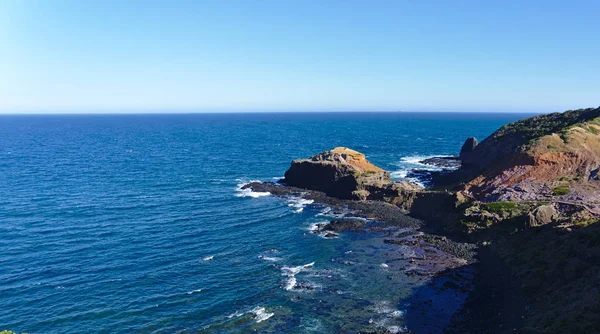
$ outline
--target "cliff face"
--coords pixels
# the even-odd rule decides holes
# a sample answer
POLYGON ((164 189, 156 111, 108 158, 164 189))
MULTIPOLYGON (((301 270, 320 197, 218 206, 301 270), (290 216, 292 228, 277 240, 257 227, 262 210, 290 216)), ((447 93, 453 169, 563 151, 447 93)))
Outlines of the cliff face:
POLYGON ((600 196, 596 193, 600 188, 600 182, 597 175, 600 164, 600 108, 594 109, 583 109, 537 116, 506 125, 485 139, 468 154, 463 157, 463 167, 450 176, 456 181, 463 182, 458 188, 476 199, 487 201, 520 201, 525 200, 542 201, 551 199, 583 203, 600 208, 600 196))

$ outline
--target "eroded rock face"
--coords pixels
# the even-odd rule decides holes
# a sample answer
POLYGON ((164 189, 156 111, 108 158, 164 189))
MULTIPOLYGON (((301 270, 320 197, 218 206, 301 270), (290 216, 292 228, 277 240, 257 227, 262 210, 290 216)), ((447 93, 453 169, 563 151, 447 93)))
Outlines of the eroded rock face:
POLYGON ((399 191, 403 191, 413 186, 393 182, 388 172, 370 163, 362 153, 343 147, 337 147, 332 150, 320 153, 310 158, 294 160, 285 175, 283 182, 291 186, 324 192, 330 196, 345 199, 381 199, 398 195, 399 191))
MULTIPOLYGON (((587 205, 594 212, 600 214, 600 182, 596 172, 600 165, 600 108, 590 108, 544 115, 540 115, 505 125, 474 147, 470 153, 465 154, 461 151, 462 168, 436 179, 437 185, 455 185, 455 190, 464 191, 475 199, 485 201, 560 201, 587 205), (568 192, 556 195, 555 188, 569 188, 568 192)), ((470 149, 473 144, 468 142, 464 144, 470 149)))
POLYGON ((461 149, 459 157, 464 158, 470 154, 475 148, 478 144, 477 138, 473 137, 468 137, 461 149))

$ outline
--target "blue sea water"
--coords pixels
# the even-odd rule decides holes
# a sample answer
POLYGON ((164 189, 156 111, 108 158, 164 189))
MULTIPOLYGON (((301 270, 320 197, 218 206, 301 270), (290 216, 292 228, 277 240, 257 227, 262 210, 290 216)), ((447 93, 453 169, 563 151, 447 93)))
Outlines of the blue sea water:
POLYGON ((292 159, 309 156, 336 146, 345 146, 364 152, 371 162, 393 172, 394 177, 405 177, 409 168, 429 168, 416 163, 421 157, 457 154, 467 135, 482 139, 502 125, 529 116, 524 114, 430 113, 261 113, 251 114, 0 116, 0 299, 0 328, 31 333, 72 333, 275 332, 346 332, 381 329, 404 331, 407 301, 420 283, 402 275, 402 267, 393 263, 399 249, 383 243, 378 233, 342 233, 338 239, 326 239, 310 232, 311 225, 328 220, 328 208, 316 203, 241 191, 240 186, 252 180, 272 181, 282 177, 292 159))

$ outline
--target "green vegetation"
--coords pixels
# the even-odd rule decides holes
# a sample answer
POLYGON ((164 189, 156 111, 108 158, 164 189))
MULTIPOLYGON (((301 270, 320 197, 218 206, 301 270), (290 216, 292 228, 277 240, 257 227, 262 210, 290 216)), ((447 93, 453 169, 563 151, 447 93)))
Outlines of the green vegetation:
POLYGON ((490 203, 483 203, 482 206, 483 209, 489 212, 498 214, 502 215, 505 213, 509 213, 518 209, 518 207, 517 203, 513 202, 492 202, 490 203))
POLYGON ((600 108, 589 108, 585 109, 571 110, 562 113, 556 113, 541 115, 529 118, 516 122, 505 125, 489 137, 494 140, 507 136, 515 138, 521 138, 525 142, 534 143, 533 139, 554 133, 560 133, 564 140, 566 137, 566 130, 571 127, 579 125, 582 123, 590 121, 596 124, 600 125, 600 108))
POLYGON ((570 190, 568 186, 558 186, 552 190, 552 194, 553 196, 557 196, 566 195, 570 193, 570 190))
POLYGON ((598 135, 600 132, 596 127, 592 126, 588 126, 587 129, 589 132, 595 135, 598 135))

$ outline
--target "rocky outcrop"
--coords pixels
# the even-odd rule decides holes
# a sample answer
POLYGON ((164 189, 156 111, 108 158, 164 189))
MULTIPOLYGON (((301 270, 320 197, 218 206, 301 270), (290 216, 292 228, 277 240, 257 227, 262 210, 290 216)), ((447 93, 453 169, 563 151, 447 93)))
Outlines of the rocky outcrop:
POLYGON ((332 219, 330 223, 323 226, 323 231, 341 232, 349 230, 357 230, 366 225, 366 221, 357 219, 332 219))
POLYGON ((553 221, 559 213, 556 210, 553 205, 543 205, 538 207, 529 213, 529 220, 528 227, 535 227, 545 225, 553 222, 553 221))
POLYGON ((459 157, 461 159, 466 159, 468 155, 470 155, 474 150, 478 143, 477 139, 474 137, 468 137, 461 149, 459 157))
POLYGON ((600 108, 590 108, 536 116, 505 125, 474 147, 469 139, 462 148, 467 151, 472 148, 470 153, 461 153, 462 167, 447 176, 439 184, 454 184, 456 190, 470 194, 474 199, 486 201, 553 201, 558 200, 576 203, 584 203, 600 213, 600 181, 596 175, 600 164, 600 108))
POLYGON ((361 200, 372 199, 383 199, 387 197, 397 197, 401 192, 409 190, 413 191, 419 188, 406 182, 396 183, 392 181, 388 172, 370 163, 362 153, 343 147, 337 147, 332 150, 321 153, 309 158, 294 160, 285 174, 284 183, 291 186, 313 190, 321 191, 330 196, 345 199, 357 199, 361 200))

